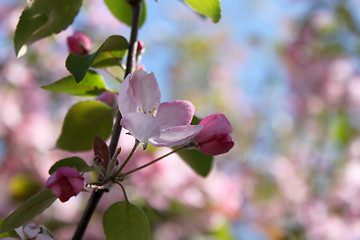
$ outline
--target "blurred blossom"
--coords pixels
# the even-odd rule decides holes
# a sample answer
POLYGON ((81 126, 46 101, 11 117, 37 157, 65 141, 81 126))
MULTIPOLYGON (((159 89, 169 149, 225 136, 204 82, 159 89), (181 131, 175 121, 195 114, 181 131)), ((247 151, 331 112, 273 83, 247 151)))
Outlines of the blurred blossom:
POLYGON ((289 160, 283 157, 278 157, 274 162, 273 169, 272 167, 272 172, 278 183, 281 193, 291 202, 295 204, 301 204, 307 199, 308 195, 308 189, 305 181, 303 177, 294 164, 289 160))
POLYGON ((333 12, 332 12, 328 10, 321 10, 317 12, 316 12, 312 18, 312 23, 315 29, 322 31, 326 31, 331 29, 335 27, 336 21, 336 17, 333 12))
POLYGON ((69 50, 69 52, 74 54, 81 55, 86 55, 90 53, 91 51, 92 41, 88 36, 83 33, 79 31, 76 31, 73 35, 67 38, 67 43, 69 50))

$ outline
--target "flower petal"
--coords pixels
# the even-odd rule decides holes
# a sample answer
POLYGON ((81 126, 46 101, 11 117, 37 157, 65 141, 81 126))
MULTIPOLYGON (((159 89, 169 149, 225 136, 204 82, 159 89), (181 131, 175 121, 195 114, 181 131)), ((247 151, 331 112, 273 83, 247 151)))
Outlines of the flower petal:
POLYGON ((162 129, 161 132, 160 136, 155 138, 151 138, 149 142, 153 145, 157 147, 171 147, 183 144, 193 138, 200 132, 203 127, 202 125, 188 125, 184 126, 179 126, 162 129))
POLYGON ((143 143, 147 142, 149 138, 154 137, 158 137, 160 134, 160 129, 157 124, 155 118, 148 114, 144 114, 136 112, 134 113, 130 113, 124 116, 121 120, 120 124, 126 129, 137 139, 141 142, 143 143))
POLYGON ((175 101, 168 102, 162 103, 160 104, 159 109, 156 115, 156 119, 160 128, 161 129, 178 126, 191 124, 190 123, 193 117, 195 110, 195 108, 191 102, 184 100, 177 100, 175 101))
POLYGON ((138 107, 139 107, 147 113, 152 112, 155 107, 157 110, 160 104, 161 95, 159 87, 156 79, 153 73, 147 74, 144 70, 139 70, 134 73, 130 83, 134 93, 135 99, 136 97, 138 107))
POLYGON ((73 193, 75 196, 82 191, 82 190, 84 186, 84 181, 83 179, 75 178, 69 178, 69 181, 72 187, 73 193))
POLYGON ((215 140, 206 142, 205 142, 199 146, 199 150, 204 153, 212 156, 226 153, 234 146, 234 142, 232 140, 231 136, 228 134, 227 134, 220 137, 215 140))
POLYGON ((136 100, 134 96, 133 90, 130 83, 130 79, 132 78, 132 74, 128 74, 127 76, 120 86, 119 90, 118 105, 121 114, 124 115, 132 112, 136 112, 137 110, 137 104, 136 100))
POLYGON ((200 121, 199 125, 204 125, 204 127, 200 134, 196 136, 195 141, 199 143, 200 144, 204 142, 210 141, 215 138, 220 137, 221 137, 225 134, 230 134, 230 133, 232 129, 231 125, 229 121, 224 114, 213 114, 205 118, 200 121))

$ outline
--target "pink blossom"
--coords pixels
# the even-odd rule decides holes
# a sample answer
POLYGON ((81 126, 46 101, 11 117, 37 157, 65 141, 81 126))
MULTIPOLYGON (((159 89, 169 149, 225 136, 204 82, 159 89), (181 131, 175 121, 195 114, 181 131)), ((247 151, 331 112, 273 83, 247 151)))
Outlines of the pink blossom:
POLYGON ((157 81, 153 73, 148 74, 142 70, 138 70, 133 74, 129 74, 120 86, 118 102, 119 109, 123 117, 120 124, 132 134, 137 139, 141 142, 146 144, 148 142, 157 147, 165 146, 170 147, 183 144, 193 138, 199 133, 203 126, 197 125, 190 125, 195 109, 193 105, 188 101, 184 100, 178 100, 159 104, 161 95, 157 81))
POLYGON ((84 186, 84 178, 79 172, 74 169, 70 167, 60 167, 50 176, 46 183, 46 188, 50 188, 54 194, 59 198, 61 202, 65 202, 69 200, 70 197, 75 196, 80 193, 84 186))
POLYGON ((199 124, 205 126, 195 138, 195 141, 198 145, 200 151, 206 154, 211 155, 217 155, 225 153, 229 151, 233 147, 234 143, 232 140, 230 133, 232 129, 232 127, 225 115, 221 114, 213 114, 201 120, 199 124))
POLYGON ((92 41, 91 40, 88 36, 83 33, 79 31, 77 31, 71 36, 67 38, 67 43, 70 53, 81 55, 85 55, 89 53, 91 50, 92 41))
POLYGON ((115 105, 117 101, 117 95, 111 94, 113 93, 106 92, 102 94, 97 97, 96 100, 103 102, 109 105, 110 106, 115 106, 115 105))

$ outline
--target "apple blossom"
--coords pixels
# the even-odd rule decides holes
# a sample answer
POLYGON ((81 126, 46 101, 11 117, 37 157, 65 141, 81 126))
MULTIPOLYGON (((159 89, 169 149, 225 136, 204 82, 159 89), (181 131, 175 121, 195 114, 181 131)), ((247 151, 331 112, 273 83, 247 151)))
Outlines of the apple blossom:
POLYGON ((70 53, 76 54, 79 55, 84 55, 88 54, 91 50, 92 41, 91 40, 88 36, 83 33, 79 31, 76 31, 73 35, 67 38, 67 43, 70 53))
POLYGON ((69 200, 70 197, 75 196, 80 193, 84 186, 84 177, 76 170, 70 167, 60 167, 50 176, 46 183, 46 188, 50 188, 55 196, 59 198, 61 202, 65 202, 69 200))
POLYGON ((225 153, 229 151, 233 147, 234 143, 232 140, 230 133, 232 129, 231 125, 229 121, 224 114, 213 114, 201 120, 199 124, 205 126, 200 132, 194 139, 197 144, 200 151, 206 154, 211 155, 217 155, 225 153))
POLYGON ((121 126, 128 130, 135 138, 146 145, 149 141, 153 145, 159 147, 165 146, 170 147, 183 144, 193 138, 199 133, 203 126, 199 125, 190 125, 195 109, 193 105, 188 101, 184 100, 179 100, 168 102, 160 103, 161 95, 157 81, 153 73, 149 74, 142 70, 137 70, 136 72, 127 76, 121 85, 119 90, 118 107, 123 117, 120 122, 121 126))
MULTIPOLYGON (((38 240, 51 240, 56 239, 52 233, 45 227, 41 225, 39 226, 33 223, 31 223, 24 226, 18 227, 20 228, 15 229, 16 233, 17 233, 21 240, 27 240, 31 239, 38 240)), ((19 238, 12 238, 8 237, 10 238, 4 238, 4 240, 16 240, 19 238)))

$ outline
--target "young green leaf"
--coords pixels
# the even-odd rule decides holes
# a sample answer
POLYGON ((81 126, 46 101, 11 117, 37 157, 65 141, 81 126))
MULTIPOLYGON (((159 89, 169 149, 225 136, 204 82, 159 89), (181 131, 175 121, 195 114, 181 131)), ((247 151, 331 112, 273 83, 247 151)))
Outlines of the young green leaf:
POLYGON ((61 134, 57 142, 57 147, 64 150, 71 151, 83 151, 90 150, 93 145, 93 141, 96 136, 106 139, 110 136, 113 122, 113 113, 111 108, 107 105, 99 101, 85 101, 76 104, 71 107, 66 116, 63 125, 61 134))
POLYGON ((81 82, 77 83, 72 75, 68 76, 48 85, 42 86, 43 89, 54 92, 59 92, 77 96, 82 96, 89 97, 98 96, 106 91, 106 86, 104 81, 102 77, 94 71, 89 70, 81 82))
POLYGON ((103 225, 105 234, 107 240, 151 240, 150 225, 147 218, 145 214, 141 209, 134 205, 128 202, 117 202, 108 208, 104 214, 103 221, 103 225))
POLYGON ((214 23, 220 22, 219 21, 221 17, 221 11, 220 0, 184 0, 187 4, 197 12, 203 15, 210 17, 214 23))
POLYGON ((116 65, 120 65, 123 57, 128 47, 128 42, 124 37, 117 35, 113 35, 106 39, 97 51, 91 54, 87 55, 81 55, 69 54, 66 60, 66 67, 73 76, 76 82, 82 81, 86 74, 90 66, 97 67, 104 67, 116 65))
POLYGON ((178 152, 179 156, 199 175, 203 177, 206 177, 210 172, 212 168, 213 164, 213 156, 207 155, 195 149, 186 149, 178 152))
MULTIPOLYGON (((105 0, 105 2, 112 14, 120 21, 126 24, 126 25, 131 26, 132 20, 132 11, 131 7, 127 1, 128 0, 105 0)), ((140 27, 143 25, 146 19, 146 7, 145 2, 144 0, 143 4, 140 21, 140 27)))
POLYGON ((5 219, 1 225, 0 230, 0 234, 12 230, 21 226, 25 224, 34 218, 48 208, 58 198, 52 194, 51 190, 46 188, 47 189, 43 189, 26 201, 15 210, 5 219))
MULTIPOLYGON (((3 233, 0 234, 0 239, 7 237, 18 237, 18 236, 14 230, 13 230, 3 233)), ((2 224, 4 220, 0 218, 0 227, 1 225, 2 224)))
POLYGON ((69 167, 76 168, 77 171, 82 172, 88 172, 94 170, 94 169, 87 164, 84 160, 78 157, 70 157, 57 161, 49 170, 49 174, 51 175, 60 167, 69 167))
POLYGON ((24 10, 21 15, 15 31, 14 42, 16 55, 19 55, 20 50, 23 46, 26 47, 40 39, 60 32, 68 27, 73 21, 76 15, 77 15, 82 4, 82 0, 35 0, 29 1, 29 5, 24 10))

